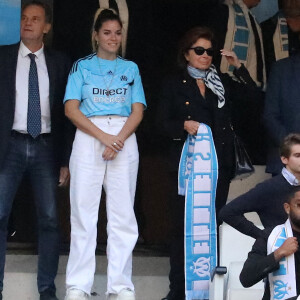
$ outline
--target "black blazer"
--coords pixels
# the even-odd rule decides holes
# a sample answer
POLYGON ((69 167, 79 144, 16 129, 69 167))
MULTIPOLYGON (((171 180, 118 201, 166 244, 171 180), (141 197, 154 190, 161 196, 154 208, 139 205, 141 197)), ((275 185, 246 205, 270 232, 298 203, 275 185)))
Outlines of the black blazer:
POLYGON ((166 79, 163 84, 157 115, 157 126, 160 134, 164 136, 169 144, 169 154, 168 158, 170 171, 177 171, 182 147, 187 137, 187 133, 184 129, 184 121, 191 120, 203 122, 199 117, 201 114, 201 108, 200 101, 212 101, 211 112, 212 118, 211 123, 211 127, 218 158, 219 168, 233 168, 233 135, 231 127, 231 102, 238 98, 246 103, 258 95, 259 91, 255 83, 251 78, 246 68, 243 65, 239 70, 235 70, 235 76, 239 79, 241 83, 235 81, 227 74, 220 74, 220 78, 223 84, 225 91, 225 104, 222 108, 218 108, 218 97, 211 91, 206 88, 206 100, 201 95, 195 79, 191 78, 186 71, 180 72, 166 79), (235 94, 242 95, 242 97, 233 97, 235 94))
MULTIPOLYGON (((50 97, 51 125, 51 134, 53 138, 54 152, 58 166, 68 166, 68 163, 71 151, 73 136, 73 127, 64 114, 63 100, 68 73, 72 63, 61 53, 49 49, 45 47, 44 51, 50 84, 50 97)), ((0 122, 0 167, 6 156, 14 119, 16 88, 16 72, 19 43, 0 47, 0 122)))
POLYGON ((280 144, 285 136, 290 133, 300 133, 300 55, 298 54, 279 61, 274 64, 271 70, 267 88, 265 105, 264 118, 265 125, 270 139, 267 160, 267 172, 280 174, 283 165, 280 160, 279 149, 280 144))

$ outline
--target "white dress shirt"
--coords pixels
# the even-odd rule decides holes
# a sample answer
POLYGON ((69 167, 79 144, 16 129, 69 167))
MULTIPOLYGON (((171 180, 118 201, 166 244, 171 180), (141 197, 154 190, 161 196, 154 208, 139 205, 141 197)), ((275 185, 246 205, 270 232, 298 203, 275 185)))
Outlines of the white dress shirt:
MULTIPOLYGON (((27 122, 28 100, 28 90, 30 62, 29 53, 32 53, 21 41, 18 56, 16 75, 16 98, 14 120, 13 127, 12 129, 22 133, 27 133, 27 122)), ((41 133, 50 133, 51 131, 50 104, 49 97, 49 79, 48 72, 46 64, 44 52, 44 47, 35 52, 38 77, 40 98, 41 116, 41 133)))

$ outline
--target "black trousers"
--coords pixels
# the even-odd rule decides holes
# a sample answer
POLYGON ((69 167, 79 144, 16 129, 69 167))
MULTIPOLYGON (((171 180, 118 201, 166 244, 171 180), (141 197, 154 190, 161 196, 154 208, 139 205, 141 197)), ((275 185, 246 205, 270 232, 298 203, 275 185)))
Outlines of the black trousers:
MULTIPOLYGON (((185 201, 185 197, 178 195, 178 187, 177 189, 178 176, 177 172, 172 172, 170 175, 171 188, 170 203, 170 209, 172 220, 172 235, 170 249, 170 271, 169 275, 170 287, 170 291, 169 295, 170 299, 183 300, 185 299, 184 252, 184 221, 185 201)), ((220 209, 226 204, 229 188, 231 176, 230 170, 219 170, 216 198, 216 213, 217 217, 220 209)))

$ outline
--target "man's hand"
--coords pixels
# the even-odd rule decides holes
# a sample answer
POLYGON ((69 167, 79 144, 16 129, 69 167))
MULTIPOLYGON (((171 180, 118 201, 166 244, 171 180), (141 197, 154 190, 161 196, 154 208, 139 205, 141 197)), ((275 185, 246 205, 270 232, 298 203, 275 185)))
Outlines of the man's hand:
POLYGON ((298 242, 296 237, 290 237, 285 240, 281 247, 274 251, 274 256, 276 261, 279 261, 281 258, 286 257, 290 255, 295 253, 298 249, 298 242))
POLYGON ((70 177, 70 175, 69 168, 67 167, 61 167, 60 171, 59 182, 58 186, 61 187, 63 187, 67 185, 69 181, 70 177))

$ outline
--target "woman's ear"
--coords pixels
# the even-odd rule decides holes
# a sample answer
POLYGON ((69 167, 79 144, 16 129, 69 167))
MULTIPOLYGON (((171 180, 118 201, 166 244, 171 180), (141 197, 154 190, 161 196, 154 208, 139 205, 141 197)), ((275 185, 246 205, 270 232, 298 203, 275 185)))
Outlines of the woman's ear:
POLYGON ((98 43, 97 36, 97 32, 95 31, 93 31, 93 40, 97 43, 98 43))
POLYGON ((185 58, 188 63, 189 61, 189 53, 187 51, 184 55, 185 58))

